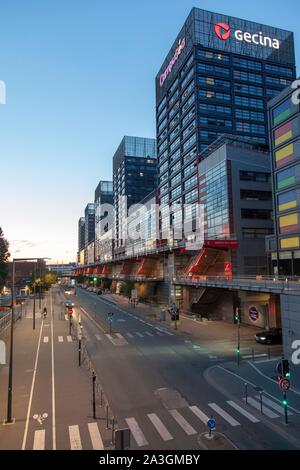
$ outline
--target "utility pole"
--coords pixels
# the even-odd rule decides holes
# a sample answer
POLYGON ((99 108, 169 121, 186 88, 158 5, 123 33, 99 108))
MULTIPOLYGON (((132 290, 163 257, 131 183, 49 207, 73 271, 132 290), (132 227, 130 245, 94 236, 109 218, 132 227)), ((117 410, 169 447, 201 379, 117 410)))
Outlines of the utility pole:
POLYGON ((7 412, 6 424, 13 423, 12 414, 12 399, 13 377, 13 348, 14 326, 14 318, 15 296, 15 262, 13 259, 12 274, 12 286, 11 297, 12 301, 11 312, 11 318, 10 341, 10 353, 9 366, 8 389, 7 412))
POLYGON ((34 283, 33 288, 34 292, 33 305, 33 330, 35 330, 36 316, 36 263, 35 261, 34 268, 34 283))

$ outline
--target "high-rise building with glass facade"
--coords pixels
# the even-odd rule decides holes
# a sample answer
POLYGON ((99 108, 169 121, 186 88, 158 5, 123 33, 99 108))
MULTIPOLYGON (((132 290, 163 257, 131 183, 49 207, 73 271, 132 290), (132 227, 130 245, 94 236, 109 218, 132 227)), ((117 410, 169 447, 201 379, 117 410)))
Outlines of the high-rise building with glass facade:
POLYGON ((77 262, 80 263, 80 254, 83 249, 84 251, 85 245, 85 218, 83 217, 81 217, 78 222, 78 245, 77 258, 77 262))
POLYGON ((290 86, 269 102, 269 118, 273 181, 275 224, 276 239, 271 248, 274 268, 277 272, 277 259, 279 259, 279 274, 294 275, 300 276, 300 117, 299 92, 290 86))
POLYGON ((95 261, 101 261, 101 257, 100 242, 102 236, 109 231, 111 227, 113 222, 109 220, 109 210, 108 205, 113 206, 113 185, 112 181, 100 181, 95 191, 95 202, 94 200, 95 207, 95 261))
POLYGON ((115 217, 115 252, 116 256, 120 255, 125 253, 126 231, 126 221, 129 208, 134 204, 138 203, 143 199, 157 187, 157 167, 156 144, 156 139, 126 136, 122 140, 113 158, 113 186, 115 217))
MULTIPOLYGON (((156 80, 156 97, 159 201, 160 205, 193 204, 199 200, 199 180, 197 173, 200 153, 224 132, 249 138, 253 143, 268 147, 267 101, 276 95, 295 78, 294 40, 292 32, 228 16, 193 8, 159 71, 156 80)), ((170 221, 169 211, 161 212, 161 230, 168 226, 170 221)), ((176 216, 175 209, 171 215, 171 224, 176 216)))

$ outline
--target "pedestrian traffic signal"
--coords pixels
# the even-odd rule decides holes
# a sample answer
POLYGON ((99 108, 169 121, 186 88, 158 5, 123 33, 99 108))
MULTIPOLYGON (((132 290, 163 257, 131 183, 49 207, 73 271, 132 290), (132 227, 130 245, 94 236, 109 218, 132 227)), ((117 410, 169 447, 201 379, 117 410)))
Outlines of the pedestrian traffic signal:
POLYGON ((285 358, 282 362, 282 369, 283 369, 282 371, 283 377, 289 378, 290 376, 290 368, 289 361, 286 359, 285 358))

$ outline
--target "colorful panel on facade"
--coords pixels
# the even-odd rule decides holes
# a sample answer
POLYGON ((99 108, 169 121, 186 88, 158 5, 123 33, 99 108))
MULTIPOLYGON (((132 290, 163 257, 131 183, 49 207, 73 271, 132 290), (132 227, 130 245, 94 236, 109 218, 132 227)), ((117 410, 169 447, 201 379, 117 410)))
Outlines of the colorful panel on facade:
POLYGON ((286 165, 294 160, 294 144, 290 144, 275 152, 276 167, 281 167, 286 165))
POLYGON ((297 190, 293 190, 282 194, 278 196, 278 208, 280 212, 291 209, 296 208, 298 205, 298 199, 297 190))
POLYGON ((273 124, 276 125, 280 124, 282 122, 287 119, 291 115, 292 111, 292 103, 290 98, 283 103, 279 106, 274 109, 273 112, 273 124))
POLYGON ((299 222, 299 214, 297 213, 293 213, 288 215, 280 217, 279 220, 280 233, 282 234, 287 233, 291 233, 300 231, 299 222))
POLYGON ((275 142, 275 146, 276 146, 280 145, 293 137, 293 131, 292 127, 293 122, 291 121, 279 127, 274 133, 275 142))
POLYGON ((292 185, 296 183, 295 168, 296 167, 292 167, 278 173, 277 176, 277 189, 281 189, 292 185))
POLYGON ((288 237, 290 238, 285 238, 280 240, 280 248, 283 249, 289 249, 298 248, 300 244, 300 240, 299 237, 288 237))

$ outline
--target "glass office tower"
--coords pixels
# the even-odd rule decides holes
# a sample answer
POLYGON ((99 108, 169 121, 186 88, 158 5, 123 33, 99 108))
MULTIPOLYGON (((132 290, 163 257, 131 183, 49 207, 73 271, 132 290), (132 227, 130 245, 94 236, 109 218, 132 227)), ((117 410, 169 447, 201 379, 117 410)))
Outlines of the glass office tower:
POLYGON ((126 222, 128 210, 133 204, 137 204, 157 187, 157 166, 156 143, 155 139, 148 138, 125 136, 122 140, 113 158, 113 186, 115 217, 115 252, 116 256, 125 254, 126 234, 126 222))
MULTIPOLYGON (((199 199, 199 182, 197 171, 200 153, 224 132, 245 137, 265 148, 268 146, 267 101, 276 95, 295 78, 294 38, 292 32, 194 8, 193 8, 164 62, 156 78, 156 98, 159 201, 161 205, 172 205, 195 204, 199 199)), ((161 209, 161 232, 179 216, 177 210, 171 211, 171 217, 168 210, 161 209)))
POLYGON ((110 228, 111 221, 109 220, 108 209, 107 205, 113 206, 113 185, 112 181, 100 181, 95 191, 95 197, 94 201, 95 207, 95 261, 101 261, 101 255, 100 242, 101 238, 110 228))

